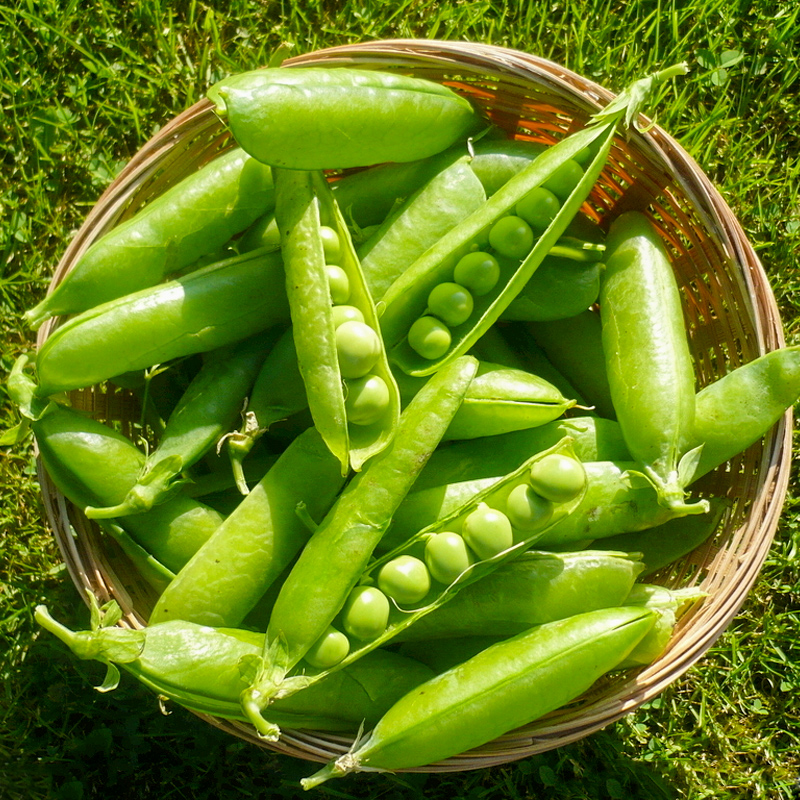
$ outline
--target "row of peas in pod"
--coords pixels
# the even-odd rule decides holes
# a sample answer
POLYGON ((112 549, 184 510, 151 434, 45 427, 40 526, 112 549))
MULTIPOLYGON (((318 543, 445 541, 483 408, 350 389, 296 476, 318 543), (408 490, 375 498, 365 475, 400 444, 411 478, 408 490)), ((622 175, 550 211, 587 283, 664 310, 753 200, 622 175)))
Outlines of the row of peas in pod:
POLYGON ((370 734, 304 784, 307 788, 355 769, 409 769, 456 755, 569 703, 606 673, 652 662, 666 646, 681 608, 700 599, 633 582, 690 550, 715 530, 728 505, 721 498, 684 499, 687 487, 761 436, 800 394, 800 354, 790 348, 759 360, 696 394, 681 368, 652 369, 675 361, 681 325, 658 285, 670 264, 652 227, 626 215, 610 220, 601 315, 613 357, 599 365, 617 421, 588 413, 555 418, 576 405, 569 379, 536 353, 530 328, 497 324, 574 222, 603 165, 619 123, 634 116, 650 90, 684 70, 676 67, 637 83, 587 125, 552 147, 533 146, 523 157, 499 146, 485 161, 465 157, 467 139, 488 124, 463 97, 440 85, 387 73, 342 69, 263 70, 225 80, 208 93, 241 149, 179 184, 92 248, 88 266, 76 265, 58 292, 30 313, 33 325, 54 314, 74 315, 49 336, 36 361, 38 384, 15 369, 12 388, 53 481, 74 504, 94 514, 151 587, 144 630, 120 632, 118 608, 94 608, 92 630, 75 635, 38 608, 39 622, 82 656, 95 652, 109 667, 109 687, 117 663, 159 694, 193 710, 248 723, 266 740, 279 739, 283 728, 370 734), (397 273, 364 277, 356 246, 365 226, 378 224, 458 159, 457 184, 473 193, 448 229, 397 273), (59 403, 57 393, 105 382, 138 391, 154 431, 177 415, 157 477, 140 443, 59 403), (215 455, 231 437, 231 411, 254 399, 258 359, 279 364, 268 419, 245 446, 257 453, 235 483, 215 455), (647 409, 629 407, 626 380, 635 371, 629 345, 645 341, 655 349, 634 363, 655 388, 647 409), (191 215, 217 259, 175 242, 189 201, 205 213, 191 215), (115 254, 135 240, 145 266, 114 283, 115 254), (420 317, 440 332, 438 349, 415 348, 420 317), (446 658, 435 663, 402 643, 443 641, 446 658), (623 316, 640 327, 619 342, 609 332, 623 316), (280 252, 249 244, 274 227, 280 252), (133 486, 165 488, 133 503, 126 500, 133 486), (321 171, 370 167, 329 182, 321 171), (235 392, 226 368, 247 368, 235 392), (537 375, 546 363, 563 393, 537 375), (670 338, 652 335, 667 312, 670 338), (191 264, 170 260, 176 250, 192 250, 191 264), (225 418, 210 398, 226 397, 225 418), (629 295, 637 308, 619 305, 629 295))

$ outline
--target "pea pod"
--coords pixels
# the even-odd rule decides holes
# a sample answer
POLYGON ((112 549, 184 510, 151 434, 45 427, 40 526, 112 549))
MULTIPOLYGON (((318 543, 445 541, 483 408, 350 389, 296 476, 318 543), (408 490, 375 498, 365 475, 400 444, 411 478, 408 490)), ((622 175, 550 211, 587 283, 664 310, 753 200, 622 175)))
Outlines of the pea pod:
POLYGON ((629 607, 595 611, 539 626, 489 648, 463 664, 424 683, 396 703, 366 737, 358 741, 349 752, 301 783, 306 790, 329 779, 364 769, 393 770, 430 764, 484 744, 515 728, 531 722, 577 698, 604 674, 616 668, 654 625, 656 613, 648 609, 629 607))
MULTIPOLYGON (((661 502, 672 507, 686 506, 684 489, 698 453, 688 455, 693 443, 695 415, 694 371, 681 304, 680 294, 665 246, 647 217, 640 212, 630 211, 622 214, 612 222, 607 241, 606 267, 600 295, 602 339, 611 398, 629 450, 634 459, 641 462, 644 473, 656 488, 661 502), (679 464, 685 456, 684 467, 679 464)), ((689 513, 704 513, 708 506, 703 501, 688 505, 689 513)))
POLYGON ((432 81, 378 71, 343 68, 305 68, 296 69, 270 68, 241 73, 220 81, 209 89, 208 96, 242 148, 256 158, 272 166, 298 170, 336 169, 415 160, 438 153, 478 129, 482 123, 470 103, 450 89, 432 81))
MULTIPOLYGON (((541 426, 556 419, 575 405, 575 401, 565 398, 558 389, 548 382, 527 372, 482 362, 462 405, 446 433, 444 440, 470 439, 504 434, 513 431, 541 426)), ((403 402, 407 402, 425 384, 426 378, 415 378, 398 371, 396 376, 403 402)))
POLYGON ((327 513, 344 483, 337 462, 315 429, 310 428, 289 446, 261 480, 180 571, 158 600, 150 619, 152 624, 178 619, 215 626, 235 627, 239 624, 312 535, 296 508, 301 504, 311 519, 320 519, 327 513))
MULTIPOLYGON (((248 672, 263 653, 264 635, 236 629, 213 628, 180 621, 169 622, 139 630, 110 627, 107 607, 94 613, 95 621, 92 631, 73 632, 53 619, 45 607, 37 606, 35 616, 40 625, 63 641, 78 658, 96 660, 106 664, 109 674, 100 689, 106 691, 115 688, 119 680, 118 665, 159 696, 197 712, 243 721, 238 700, 248 681, 248 672)), ((420 663, 393 653, 382 652, 374 654, 297 697, 275 702, 272 709, 274 716, 286 727, 317 730, 354 731, 362 724, 373 724, 395 700, 433 675, 429 669, 420 663)))
POLYGON ((128 220, 110 230, 93 244, 44 300, 25 314, 26 321, 36 329, 49 317, 85 311, 98 305, 157 284, 170 274, 190 265, 202 256, 216 251, 234 235, 252 223, 273 200, 271 170, 247 155, 238 147, 217 157, 195 173, 185 178, 152 201, 128 220))
POLYGON ((182 485, 180 475, 200 460, 231 427, 269 347, 277 336, 277 331, 270 330, 238 345, 232 345, 217 352, 206 362, 187 389, 178 405, 171 415, 155 449, 149 454, 145 465, 137 481, 120 504, 104 508, 88 507, 84 511, 89 519, 117 517, 144 512, 164 501, 182 485))
POLYGON ((631 119, 646 96, 662 81, 685 71, 685 66, 680 66, 639 81, 619 96, 612 106, 597 115, 588 127, 569 136, 544 152, 488 199, 484 205, 444 236, 397 279, 382 298, 386 306, 381 318, 383 336, 392 361, 409 374, 424 375, 433 373, 449 360, 467 351, 498 318, 525 285, 575 216, 594 185, 609 152, 617 124, 625 117, 631 119), (453 271, 460 259, 470 252, 474 243, 491 234, 502 217, 506 217, 527 194, 543 184, 576 155, 589 146, 595 149, 591 160, 557 212, 532 247, 525 250, 521 262, 509 258, 501 261, 499 278, 491 289, 474 298, 471 313, 465 318, 460 316, 444 330, 437 326, 435 337, 430 334, 434 323, 425 323, 424 330, 411 331, 420 319, 431 319, 427 312, 430 294, 436 287, 453 281, 453 271), (419 345, 432 339, 436 343, 430 350, 419 345))
POLYGON ((275 171, 276 193, 276 216, 280 229, 295 347, 311 413, 318 430, 342 466, 343 475, 351 468, 359 472, 366 460, 383 450, 392 439, 400 411, 399 393, 382 345, 376 313, 348 233, 328 186, 320 174, 281 169, 275 171), (361 319, 336 326, 326 257, 322 236, 322 219, 329 221, 338 240, 339 252, 336 259, 345 279, 346 293, 342 304, 357 310, 361 319), (349 403, 358 396, 359 386, 372 379, 385 393, 373 414, 361 419, 349 403), (371 349, 362 360, 362 343, 371 349), (348 363, 352 351, 356 365, 348 363))
POLYGON ((289 313, 283 282, 284 274, 280 255, 260 251, 223 261, 198 270, 184 277, 108 302, 72 318, 50 335, 39 350, 37 358, 38 395, 45 396, 94 385, 114 376, 148 367, 194 353, 205 352, 246 338, 260 331, 288 321, 289 313))
MULTIPOLYGON (((110 427, 68 408, 59 406, 32 423, 42 461, 47 472, 60 492, 78 507, 114 505, 120 503, 137 480, 145 461, 145 456, 130 440, 110 427)), ((222 523, 222 516, 208 506, 179 493, 169 500, 145 513, 120 518, 119 524, 142 550, 173 573, 178 571, 222 523)), ((113 536, 116 528, 103 525, 113 536)))

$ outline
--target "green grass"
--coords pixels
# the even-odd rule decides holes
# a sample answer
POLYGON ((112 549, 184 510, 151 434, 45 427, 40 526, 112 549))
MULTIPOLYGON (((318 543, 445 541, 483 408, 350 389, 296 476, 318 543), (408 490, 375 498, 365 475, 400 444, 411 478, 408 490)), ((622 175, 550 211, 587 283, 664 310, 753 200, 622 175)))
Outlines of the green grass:
MULTIPOLYGON (((339 0, 211 2, 23 0, 0 5, 0 101, 3 111, 0 183, 0 292, 3 372, 35 341, 19 316, 40 297, 70 237, 117 171, 162 124, 203 96, 208 85, 225 74, 265 64, 280 45, 290 43, 295 54, 334 44, 398 37, 459 39, 513 47, 553 59, 615 90, 648 71, 687 59, 693 73, 663 94, 656 120, 680 141, 722 191, 755 246, 772 281, 790 343, 800 343, 800 141, 800 10, 795 2, 715 0, 594 0, 434 2, 430 0, 339 0)), ((2 449, 0 484, 0 798, 72 800, 105 796, 169 799, 299 797, 298 779, 313 771, 307 763, 257 749, 216 730, 178 708, 165 717, 150 694, 125 678, 117 691, 101 696, 91 686, 103 678, 100 665, 77 661, 52 637, 40 635, 31 617, 34 605, 43 601, 72 626, 85 626, 88 618, 44 523, 30 442, 2 449)), ((317 793, 330 798, 498 798, 758 798, 787 800, 800 796, 800 568, 800 495, 792 488, 770 558, 740 614, 706 657, 646 707, 584 741, 507 766, 456 775, 361 775, 323 786, 317 793)), ((0 429, 17 421, 8 401, 3 403, 0 429)))

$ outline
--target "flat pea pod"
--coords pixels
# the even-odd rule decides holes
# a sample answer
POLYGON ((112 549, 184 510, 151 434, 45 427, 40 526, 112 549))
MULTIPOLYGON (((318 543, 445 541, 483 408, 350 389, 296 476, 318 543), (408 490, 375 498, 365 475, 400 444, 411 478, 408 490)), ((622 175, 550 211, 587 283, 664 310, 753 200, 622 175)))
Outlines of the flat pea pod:
POLYGON ((119 517, 144 512, 167 499, 182 485, 181 474, 199 461, 230 429, 237 416, 268 350, 279 332, 271 329, 241 343, 214 351, 195 377, 170 416, 155 448, 148 456, 144 467, 137 481, 120 504, 103 508, 87 507, 84 512, 91 519, 119 517))
POLYGON ((308 407, 308 401, 304 381, 299 369, 291 325, 283 333, 267 355, 256 378, 243 412, 243 425, 226 436, 225 440, 236 484, 242 494, 247 494, 249 490, 243 469, 243 461, 261 437, 268 432, 272 425, 293 415, 308 407))
MULTIPOLYGON (((643 472, 653 483, 662 502, 670 507, 686 505, 684 487, 688 481, 680 468, 680 462, 692 447, 695 416, 695 377, 678 287, 665 245, 647 216, 641 212, 629 211, 622 214, 611 223, 607 240, 606 266, 600 296, 602 339, 611 398, 631 455, 642 464, 643 472)), ((703 513, 707 508, 701 501, 691 505, 692 513, 703 513)))
POLYGON ((486 649, 464 663, 422 684, 395 704, 368 735, 354 745, 353 749, 301 783, 306 790, 329 779, 364 769, 390 770, 428 765, 477 747, 511 730, 531 722, 577 698, 604 674, 616 668, 655 624, 656 612, 645 608, 627 607, 594 611, 538 626, 486 649))
POLYGON ((381 298, 388 288, 411 263, 455 225, 479 207, 487 199, 483 187, 468 162, 467 157, 463 157, 436 175, 389 215, 372 235, 358 247, 358 254, 369 290, 376 299, 381 298))
POLYGON ((602 322, 599 314, 586 307, 580 313, 570 318, 531 322, 526 326, 528 331, 552 364, 574 384, 587 404, 591 405, 601 417, 616 419, 616 413, 611 394, 602 339, 602 322))
POLYGON ((253 222, 273 200, 271 170, 239 149, 234 148, 216 158, 157 197, 128 220, 113 228, 89 247, 63 279, 44 300, 25 314, 25 320, 36 329, 49 317, 82 312, 101 304, 159 283, 168 275, 189 266, 202 256, 212 253, 253 222))
POLYGON ((261 480, 181 570, 160 597, 150 617, 151 625, 176 619, 215 626, 232 627, 238 626, 311 536, 311 532, 296 511, 300 503, 312 519, 320 519, 327 513, 345 483, 337 462, 316 430, 310 428, 293 441, 261 480))
POLYGON ((471 104, 452 90, 435 82, 381 71, 341 68, 333 69, 305 67, 297 69, 269 68, 241 73, 222 80, 209 89, 208 97, 215 105, 215 112, 226 122, 239 145, 254 157, 271 166, 299 170, 340 169, 415 160, 443 151, 456 141, 477 131, 482 123, 471 104))
POLYGON ((288 322, 289 312, 284 285, 284 273, 280 254, 257 251, 202 268, 184 277, 105 303, 72 318, 50 335, 39 350, 36 363, 39 382, 38 395, 45 396, 94 385, 117 375, 142 369, 190 354, 205 352, 246 338, 270 327, 288 322))
POLYGON ((409 374, 424 375, 433 373, 449 360, 468 351, 490 326, 494 324, 532 276, 544 258, 562 235, 589 194, 605 162, 618 123, 632 116, 649 91, 663 80, 685 70, 678 68, 664 71, 632 86, 618 97, 613 105, 595 117, 591 124, 547 149, 488 199, 484 205, 444 236, 409 267, 389 288, 383 298, 385 308, 381 317, 383 336, 392 361, 409 374), (491 291, 475 299, 474 310, 469 319, 452 330, 449 345, 423 355, 408 335, 416 321, 425 315, 429 294, 437 285, 450 280, 456 263, 471 250, 475 242, 485 237, 496 223, 504 223, 516 205, 528 192, 544 183, 575 155, 591 145, 597 149, 582 176, 561 206, 557 214, 521 260, 502 259, 500 280, 491 291))
POLYGON ((282 586, 274 605, 267 630, 273 661, 255 681, 242 703, 265 736, 276 736, 274 728, 260 723, 261 712, 279 691, 286 673, 297 664, 331 624, 361 576, 374 550, 387 528, 395 511, 440 440, 460 404, 477 370, 476 360, 466 356, 443 370, 422 390, 402 413, 396 435, 387 448, 370 460, 366 469, 353 478, 304 548, 282 586))
POLYGON ((598 609, 623 605, 644 567, 636 554, 609 551, 587 550, 563 553, 528 550, 478 581, 465 587, 448 602, 417 621, 396 636, 394 640, 406 642, 444 640, 465 636, 480 636, 488 634, 503 636, 515 635, 533 626, 598 609))
MULTIPOLYGON (((447 430, 444 441, 492 436, 540 426, 555 420, 575 405, 575 401, 564 397, 558 389, 548 382, 530 373, 485 362, 481 362, 478 372, 461 407, 447 430)), ((424 384, 427 379, 408 376, 398 369, 396 376, 403 402, 407 402, 424 384)))
MULTIPOLYGON (((119 432, 70 408, 58 406, 31 424, 43 465, 59 491, 78 507, 114 505, 120 503, 137 480, 146 460, 144 454, 119 432)), ((179 493, 169 500, 145 513, 120 518, 119 524, 142 550, 173 573, 181 568, 222 523, 223 517, 207 505, 179 493)), ((114 535, 115 530, 103 522, 103 527, 114 535)))
MULTIPOLYGON (((248 667, 260 659, 263 651, 264 635, 243 630, 209 627, 181 621, 168 622, 138 630, 104 626, 88 631, 73 632, 53 619, 45 607, 39 605, 34 612, 37 622, 67 645, 78 658, 97 660, 107 665, 111 673, 101 688, 106 691, 115 688, 119 679, 116 664, 159 696, 194 711, 222 718, 246 721, 240 711, 239 695, 247 686, 248 667)), ((412 688, 433 676, 431 670, 420 663, 393 653, 376 653, 298 696, 275 702, 271 710, 280 723, 291 728, 334 731, 354 731, 362 724, 374 724, 392 703, 412 688)))
POLYGON ((365 461, 383 450, 393 438, 400 411, 400 396, 380 337, 376 312, 346 227, 327 183, 320 173, 278 169, 275 173, 276 195, 276 217, 280 230, 294 340, 300 372, 305 385, 309 408, 317 429, 341 464, 344 475, 351 469, 360 471, 365 461), (347 323, 336 327, 326 271, 327 262, 320 233, 323 218, 338 235, 340 247, 339 265, 348 277, 350 304, 361 312, 364 321, 347 323), (365 424, 348 412, 347 399, 354 387, 343 379, 363 377, 367 374, 377 376, 387 388, 386 404, 365 424), (353 347, 343 334, 347 325, 371 334, 375 350, 361 372, 351 372, 345 356, 353 347))

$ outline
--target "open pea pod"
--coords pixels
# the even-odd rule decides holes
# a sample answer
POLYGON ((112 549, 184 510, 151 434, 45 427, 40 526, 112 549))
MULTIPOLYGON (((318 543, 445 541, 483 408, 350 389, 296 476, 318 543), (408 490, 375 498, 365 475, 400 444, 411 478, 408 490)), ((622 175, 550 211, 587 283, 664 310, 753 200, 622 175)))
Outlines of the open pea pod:
POLYGON ((274 735, 274 726, 270 725, 268 705, 272 698, 284 698, 310 687, 388 642, 419 619, 445 603, 463 587, 473 584, 528 548, 579 505, 585 490, 586 478, 582 464, 572 455, 571 440, 567 437, 555 446, 526 461, 506 477, 472 497, 456 510, 419 531, 404 544, 369 564, 352 590, 332 628, 280 684, 278 691, 274 691, 274 678, 268 667, 242 696, 243 711, 263 735, 274 735), (462 539, 464 559, 449 558, 448 549, 430 545, 444 532, 462 539), (327 644, 335 635, 340 645, 341 658, 322 661, 334 649, 327 644), (412 584, 417 584, 419 566, 427 573, 427 585, 410 585, 403 579, 410 574, 412 584), (386 613, 383 617, 376 608, 385 603, 386 613), (412 564, 412 571, 406 570, 406 564, 412 564), (335 625, 345 629, 346 636, 335 625))
POLYGON ((280 230, 294 340, 300 372, 304 381, 310 409, 315 425, 335 456, 340 460, 344 475, 352 468, 359 472, 365 461, 384 449, 393 438, 400 414, 400 397, 379 332, 377 316, 346 226, 328 185, 320 173, 275 169, 276 217, 280 230), (343 310, 347 316, 338 316, 343 310))
POLYGON ((629 123, 651 91, 663 81, 687 70, 683 64, 636 82, 594 118, 592 124, 564 139, 541 154, 493 195, 479 208, 424 253, 388 288, 382 300, 381 328, 391 360, 410 375, 429 375, 452 359, 466 352, 498 319, 511 302, 521 291, 546 256, 564 233, 588 196, 604 165, 618 124, 624 119, 629 123), (504 218, 519 212, 518 203, 536 190, 564 176, 564 170, 576 171, 557 200, 549 224, 543 223, 537 240, 529 227, 531 247, 516 243, 508 250, 498 244, 497 224, 504 218), (501 254, 495 259, 499 269, 489 281, 470 293, 470 285, 459 280, 459 271, 463 258, 488 241, 501 254), (459 300, 454 300, 452 295, 442 301, 443 309, 434 304, 432 293, 455 284, 459 289, 459 300), (578 163, 588 147, 592 156, 584 170, 578 163), (469 297, 463 299, 464 287, 469 297))

